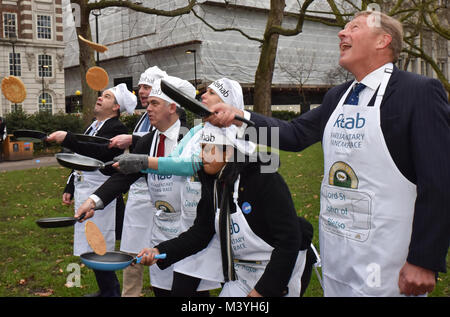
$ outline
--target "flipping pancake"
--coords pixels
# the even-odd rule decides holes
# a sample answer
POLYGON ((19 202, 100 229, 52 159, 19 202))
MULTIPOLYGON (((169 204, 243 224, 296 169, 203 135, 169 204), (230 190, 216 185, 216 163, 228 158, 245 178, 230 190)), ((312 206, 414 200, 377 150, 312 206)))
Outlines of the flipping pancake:
POLYGON ((102 233, 95 223, 91 221, 87 221, 85 225, 85 235, 88 243, 95 253, 99 255, 103 255, 107 253, 106 247, 106 243, 102 233))
POLYGON ((6 98, 10 101, 14 103, 21 103, 25 100, 26 96, 26 90, 25 86, 21 80, 17 77, 13 76, 3 78, 1 85, 1 88, 2 92, 6 98))
POLYGON ((100 52, 101 53, 105 52, 105 51, 109 49, 106 46, 90 41, 86 39, 80 35, 78 35, 78 38, 88 45, 96 51, 100 52))
POLYGON ((109 78, 107 73, 103 68, 96 66, 92 66, 94 67, 89 68, 87 72, 86 73, 86 81, 87 83, 93 90, 100 91, 106 88, 108 84, 109 80, 109 78))

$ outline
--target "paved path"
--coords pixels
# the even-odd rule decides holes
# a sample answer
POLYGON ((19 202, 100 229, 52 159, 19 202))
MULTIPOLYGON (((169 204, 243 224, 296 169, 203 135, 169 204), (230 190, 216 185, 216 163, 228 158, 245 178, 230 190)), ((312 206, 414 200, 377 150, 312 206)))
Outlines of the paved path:
POLYGON ((21 170, 41 167, 50 166, 55 166, 59 165, 56 160, 55 156, 46 156, 42 157, 38 157, 31 159, 27 160, 9 161, 0 161, 0 172, 16 170, 21 170))

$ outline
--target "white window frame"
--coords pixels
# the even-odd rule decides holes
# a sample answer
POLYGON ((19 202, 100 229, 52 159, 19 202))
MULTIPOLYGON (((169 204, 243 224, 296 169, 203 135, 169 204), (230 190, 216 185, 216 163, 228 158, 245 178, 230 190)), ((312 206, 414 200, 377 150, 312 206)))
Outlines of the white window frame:
POLYGON ((36 17, 36 39, 45 40, 52 40, 53 38, 53 20, 51 15, 45 14, 41 14, 37 13, 35 17, 36 17), (39 17, 48 17, 50 24, 50 26, 40 26, 38 25, 39 21, 39 17), (39 37, 40 31, 39 33, 39 28, 42 28, 49 29, 50 33, 50 38, 43 37, 39 37))
POLYGON ((10 37, 8 31, 8 37, 6 31, 7 27, 14 27, 15 36, 17 37, 18 35, 18 31, 17 14, 13 12, 3 12, 2 17, 3 34, 3 38, 6 39, 10 37), (7 22, 9 21, 9 17, 6 16, 10 15, 14 16, 14 25, 8 25, 7 22))
POLYGON ((49 67, 46 71, 44 68, 44 74, 48 74, 50 71, 50 76, 44 76, 44 78, 53 78, 54 76, 54 56, 51 54, 46 54, 42 53, 44 54, 38 54, 37 57, 37 77, 41 79, 42 77, 41 73, 42 71, 42 67, 40 61, 40 57, 45 56, 49 56, 50 58, 50 64, 46 63, 42 65, 48 65, 49 67))
POLYGON ((49 91, 45 90, 40 92, 38 98, 38 110, 39 112, 44 111, 48 111, 51 115, 53 112, 53 97, 51 93, 49 91), (42 103, 43 96, 46 100, 45 107, 42 103), (51 101, 49 104, 48 100, 52 100, 51 101), (48 95, 46 96, 44 96, 44 94, 48 95), (46 107, 45 108, 45 109, 42 108, 46 107))
POLYGON ((17 111, 21 111, 23 110, 23 106, 22 103, 16 103, 18 104, 11 103, 10 106, 11 112, 17 111))
POLYGON ((12 57, 10 56, 14 54, 11 51, 8 55, 9 69, 9 75, 11 75, 19 77, 21 76, 21 54, 16 52, 15 55, 15 72, 14 71, 14 62, 12 59, 14 56, 12 57))

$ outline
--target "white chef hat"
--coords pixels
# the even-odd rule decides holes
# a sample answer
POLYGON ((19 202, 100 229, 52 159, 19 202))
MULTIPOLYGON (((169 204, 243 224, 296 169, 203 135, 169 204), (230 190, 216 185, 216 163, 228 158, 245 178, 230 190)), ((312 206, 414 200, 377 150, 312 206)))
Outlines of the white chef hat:
POLYGON ((137 98, 133 93, 129 91, 125 83, 121 83, 121 84, 109 89, 114 95, 117 101, 117 102, 120 106, 120 112, 126 111, 130 114, 133 114, 135 108, 137 104, 137 98))
POLYGON ((167 76, 163 78, 156 80, 148 97, 158 97, 170 103, 176 103, 177 107, 181 107, 179 104, 162 92, 161 87, 161 80, 163 79, 177 89, 189 96, 195 98, 196 93, 196 89, 192 84, 187 81, 177 77, 171 76, 167 76))
POLYGON ((168 74, 164 71, 163 71, 156 66, 154 66, 145 70, 141 75, 139 80, 138 85, 144 84, 145 85, 153 86, 155 81, 158 79, 168 76, 168 74))
POLYGON ((208 122, 206 122, 202 130, 202 134, 200 139, 200 143, 207 144, 229 145, 234 147, 238 149, 241 153, 249 155, 253 154, 256 148, 256 144, 250 141, 247 141, 243 139, 237 138, 237 134, 238 128, 234 125, 225 128, 221 128, 213 125, 208 122))
POLYGON ((237 81, 231 80, 227 78, 222 78, 215 81, 207 87, 210 88, 216 92, 222 100, 223 102, 231 105, 241 110, 245 109, 244 108, 243 94, 242 89, 240 85, 237 81))

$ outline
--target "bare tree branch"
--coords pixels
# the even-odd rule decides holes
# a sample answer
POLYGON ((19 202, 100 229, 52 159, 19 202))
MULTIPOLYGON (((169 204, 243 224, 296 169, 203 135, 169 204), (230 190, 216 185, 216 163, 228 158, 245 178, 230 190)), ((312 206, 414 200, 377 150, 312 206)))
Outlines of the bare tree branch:
POLYGON ((185 0, 188 1, 186 6, 175 9, 167 10, 160 10, 158 9, 145 7, 140 4, 131 1, 117 0, 101 0, 98 2, 92 2, 87 4, 88 10, 103 9, 109 7, 125 7, 133 10, 139 12, 156 15, 160 16, 173 17, 185 14, 189 14, 190 12, 197 3, 197 0, 185 0))
POLYGON ((194 9, 193 9, 191 10, 194 15, 206 25, 214 31, 219 32, 231 31, 235 31, 239 33, 245 37, 250 40, 255 41, 262 43, 265 41, 263 39, 254 37, 249 35, 238 28, 219 28, 215 27, 198 14, 194 9))

